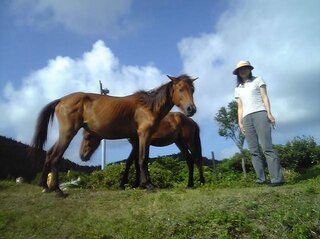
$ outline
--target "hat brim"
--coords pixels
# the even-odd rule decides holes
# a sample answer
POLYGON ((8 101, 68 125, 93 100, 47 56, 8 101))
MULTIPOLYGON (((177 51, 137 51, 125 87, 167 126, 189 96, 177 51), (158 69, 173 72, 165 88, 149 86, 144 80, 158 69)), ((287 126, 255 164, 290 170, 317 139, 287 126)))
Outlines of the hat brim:
POLYGON ((245 67, 249 67, 252 71, 254 68, 254 67, 250 65, 243 65, 245 66, 241 66, 235 69, 233 72, 234 75, 238 75, 238 71, 239 69, 245 67))

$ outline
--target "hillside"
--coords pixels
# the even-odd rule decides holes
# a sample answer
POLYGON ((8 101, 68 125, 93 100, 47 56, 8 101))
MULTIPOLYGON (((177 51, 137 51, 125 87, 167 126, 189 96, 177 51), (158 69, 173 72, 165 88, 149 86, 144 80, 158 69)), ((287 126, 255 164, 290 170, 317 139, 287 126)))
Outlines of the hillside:
MULTIPOLYGON (((13 178, 19 177, 21 176, 28 180, 32 180, 37 173, 41 172, 43 165, 45 157, 45 151, 40 152, 40 157, 35 160, 30 154, 30 146, 17 141, 13 139, 7 138, 3 136, 0 136, 0 179, 13 178)), ((81 166, 63 158, 60 167, 61 171, 65 172, 71 169, 75 171, 88 173, 92 172, 96 170, 100 170, 100 166, 81 166)), ((213 163, 211 159, 204 157, 203 160, 203 165, 206 166, 212 167, 213 163)), ((161 156, 164 157, 171 157, 177 159, 181 161, 185 161, 181 156, 181 154, 174 154, 172 155, 161 156)), ((160 157, 156 157, 154 158, 150 158, 150 162, 153 162, 160 157)), ((114 164, 123 163, 127 160, 122 160, 114 164)), ((219 164, 220 161, 215 160, 215 165, 219 164)))
MULTIPOLYGON (((30 151, 30 146, 6 137, 0 135, 0 179, 13 178, 22 176, 27 180, 31 180, 35 177, 38 172, 41 172, 43 165, 45 157, 45 151, 40 152, 39 158, 35 159, 31 156, 30 151)), ((60 166, 61 170, 65 172, 71 169, 81 172, 91 172, 95 170, 99 169, 99 167, 95 167, 81 166, 76 164, 72 162, 67 159, 63 159, 60 166)))

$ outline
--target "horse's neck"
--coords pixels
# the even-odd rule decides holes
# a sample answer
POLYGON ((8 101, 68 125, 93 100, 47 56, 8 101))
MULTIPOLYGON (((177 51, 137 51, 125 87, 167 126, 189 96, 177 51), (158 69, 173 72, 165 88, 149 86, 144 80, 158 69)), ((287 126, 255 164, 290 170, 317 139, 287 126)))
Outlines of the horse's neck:
POLYGON ((168 86, 167 84, 168 89, 168 93, 167 93, 165 98, 161 98, 158 102, 154 102, 152 112, 157 115, 159 119, 161 119, 165 117, 172 108, 174 105, 173 101, 172 100, 172 87, 170 83, 168 86))
POLYGON ((167 115, 174 105, 172 101, 168 102, 165 102, 167 103, 161 106, 158 114, 160 119, 164 118, 167 115))

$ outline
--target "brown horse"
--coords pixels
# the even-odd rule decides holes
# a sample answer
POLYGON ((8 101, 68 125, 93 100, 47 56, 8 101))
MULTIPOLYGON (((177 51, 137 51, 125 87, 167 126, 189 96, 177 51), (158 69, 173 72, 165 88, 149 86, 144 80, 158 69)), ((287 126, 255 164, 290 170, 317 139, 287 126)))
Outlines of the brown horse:
MULTIPOLYGON (((200 136, 200 131, 199 127, 196 122, 191 119, 187 117, 183 114, 178 112, 169 112, 167 116, 162 119, 156 131, 152 134, 151 139, 150 145, 158 147, 168 146, 169 145, 175 143, 181 152, 183 157, 186 161, 188 166, 189 175, 188 180, 188 187, 194 187, 193 175, 194 169, 194 164, 198 166, 200 181, 203 185, 205 181, 203 174, 202 156, 202 152, 200 136)), ((135 163, 136 175, 136 181, 133 186, 139 186, 139 178, 140 173, 138 165, 138 153, 137 148, 138 142, 133 140, 129 140, 132 145, 132 150, 127 160, 126 161, 126 165, 120 185, 120 189, 124 189, 126 184, 128 183, 128 176, 130 168, 134 160, 135 163)))
MULTIPOLYGON (((200 137, 199 133, 200 133, 199 127, 195 121, 178 112, 169 112, 161 121, 157 128, 151 137, 150 145, 160 147, 166 146, 175 143, 180 150, 187 163, 189 171, 188 187, 193 187, 194 185, 193 179, 194 163, 198 167, 201 184, 205 182, 203 174, 202 161, 202 153, 200 137)), ((129 141, 132 145, 132 150, 126 162, 126 167, 123 173, 123 176, 120 184, 120 188, 123 189, 128 182, 128 178, 129 170, 134 160, 135 163, 136 173, 136 181, 133 186, 138 186, 139 182, 140 174, 138 160, 138 142, 130 139, 129 141)), ((89 160, 92 155, 99 145, 101 140, 88 132, 89 131, 84 130, 80 151, 80 157, 83 159, 89 160)))
POLYGON ((42 149, 46 141, 49 121, 52 120, 55 112, 59 125, 59 138, 55 144, 48 150, 42 174, 40 185, 47 191, 56 191, 58 196, 65 196, 59 187, 58 176, 58 164, 71 141, 80 128, 84 128, 93 135, 102 139, 120 139, 124 138, 137 139, 139 143, 139 154, 140 186, 152 191, 153 187, 151 183, 148 168, 148 161, 150 137, 162 118, 167 114, 174 105, 178 106, 186 115, 191 116, 196 112, 196 107, 193 101, 193 94, 194 90, 193 81, 195 80, 186 75, 182 75, 178 77, 168 76, 171 81, 151 91, 140 91, 131 95, 123 97, 118 97, 80 92, 71 94, 56 100, 46 105, 40 113, 38 118, 32 145, 37 149, 42 149), (51 169, 52 173, 53 187, 49 189, 47 185, 47 176, 51 169))

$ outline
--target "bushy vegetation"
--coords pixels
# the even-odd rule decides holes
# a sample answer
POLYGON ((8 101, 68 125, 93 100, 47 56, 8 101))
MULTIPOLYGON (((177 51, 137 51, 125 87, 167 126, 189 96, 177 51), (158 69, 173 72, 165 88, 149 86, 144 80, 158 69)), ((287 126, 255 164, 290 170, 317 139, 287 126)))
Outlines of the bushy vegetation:
MULTIPOLYGON (((204 174, 206 181, 205 185, 200 185, 198 169, 195 166, 194 173, 194 177, 195 187, 216 188, 254 187, 255 176, 251 161, 251 157, 248 150, 244 150, 242 154, 238 153, 231 157, 222 161, 214 168, 208 166, 204 166, 204 174), (247 178, 243 177, 241 161, 243 157, 245 160, 245 165, 247 172, 247 178)), ((275 147, 278 152, 284 170, 286 181, 289 184, 298 182, 306 173, 306 169, 319 164, 320 154, 319 146, 315 142, 314 138, 310 137, 304 137, 300 138, 296 138, 285 145, 276 145, 275 147)), ((152 182, 156 188, 164 189, 167 188, 185 188, 187 185, 189 172, 186 162, 182 159, 178 157, 173 157, 168 156, 160 157, 149 164, 149 170, 152 182)), ((122 176, 125 167, 125 163, 116 163, 108 165, 104 170, 99 170, 89 174, 82 173, 70 170, 68 173, 61 173, 61 182, 72 181, 80 176, 81 180, 79 186, 83 188, 94 189, 118 189, 122 176)), ((129 175, 129 181, 126 187, 131 188, 135 181, 135 170, 132 165, 129 175)))

